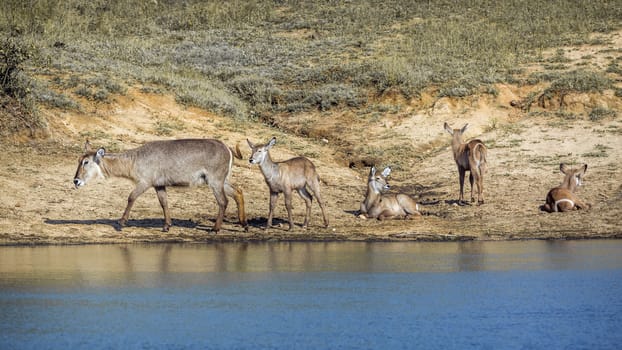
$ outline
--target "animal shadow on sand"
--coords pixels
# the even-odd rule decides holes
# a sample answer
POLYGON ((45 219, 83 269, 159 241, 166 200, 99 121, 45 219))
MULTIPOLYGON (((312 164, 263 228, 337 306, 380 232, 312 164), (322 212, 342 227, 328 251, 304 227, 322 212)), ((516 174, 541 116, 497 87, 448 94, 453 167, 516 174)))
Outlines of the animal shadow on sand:
MULTIPOLYGON (((88 219, 84 220, 74 219, 48 219, 43 222, 50 225, 85 225, 89 226, 94 225, 105 225, 113 227, 117 231, 122 231, 122 228, 140 227, 145 228, 156 228, 161 229, 164 221, 163 219, 144 219, 128 220, 125 226, 121 226, 117 220, 113 219, 88 219)), ((208 228, 199 224, 198 222, 191 220, 186 220, 172 219, 172 227, 195 228, 208 230, 208 228)))
MULTIPOLYGON (((285 219, 277 218, 273 218, 272 226, 271 226, 270 230, 280 230, 287 231, 289 226, 289 221, 285 219)), ((251 219, 247 219, 249 226, 260 229, 265 230, 267 223, 267 217, 258 217, 251 219)), ((292 230, 302 227, 302 224, 294 222, 294 226, 292 230)), ((314 225, 311 223, 309 223, 309 229, 314 225)))

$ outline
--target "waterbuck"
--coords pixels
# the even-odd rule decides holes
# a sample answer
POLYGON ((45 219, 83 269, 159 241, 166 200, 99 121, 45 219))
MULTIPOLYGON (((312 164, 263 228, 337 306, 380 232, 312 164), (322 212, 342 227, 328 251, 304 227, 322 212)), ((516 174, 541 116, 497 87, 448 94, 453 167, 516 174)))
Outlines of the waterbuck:
POLYGON ((471 189, 471 202, 475 202, 474 193, 474 182, 476 182, 478 194, 478 205, 484 203, 483 190, 483 177, 486 171, 487 167, 486 161, 487 149, 481 140, 475 139, 464 144, 463 135, 469 126, 466 124, 460 129, 452 129, 445 121, 444 128, 449 134, 453 136, 451 145, 454 159, 457 165, 459 174, 460 191, 459 202, 464 203, 464 179, 466 171, 470 171, 469 178, 471 189))
POLYGON ((561 173, 565 175, 564 179, 561 185, 550 190, 547 195, 545 203, 542 208, 544 211, 551 212, 564 212, 576 209, 587 209, 591 208, 591 204, 585 202, 578 198, 574 193, 576 191, 577 187, 581 185, 583 177, 587 169, 587 163, 577 169, 573 169, 562 163, 560 166, 561 173))
POLYGON ((386 167, 381 174, 376 175, 376 167, 372 165, 368 178, 367 192, 365 198, 360 207, 360 216, 367 218, 376 218, 379 220, 394 218, 408 218, 415 215, 420 217, 419 206, 414 199, 407 195, 402 193, 396 194, 386 194, 390 187, 387 179, 391 172, 390 167, 386 167))
POLYGON ((273 162, 268 151, 276 144, 276 138, 274 136, 268 143, 260 145, 256 145, 247 139, 248 144, 251 149, 251 155, 249 161, 252 164, 258 164, 269 188, 270 194, 269 214, 266 229, 272 226, 273 213, 278 197, 279 193, 284 193, 285 203, 288 214, 289 230, 293 229, 292 208, 292 193, 295 189, 305 202, 306 206, 306 213, 303 228, 307 228, 311 211, 312 197, 309 190, 315 195, 322 212, 325 227, 328 227, 329 223, 325 212, 325 208, 320 193, 320 179, 316 171, 314 164, 308 159, 304 157, 296 157, 285 161, 277 162, 273 162))
POLYGON ((163 231, 167 232, 172 224, 167 202, 166 186, 185 187, 206 184, 212 189, 219 207, 218 215, 213 230, 217 233, 221 228, 229 196, 235 200, 238 208, 238 217, 241 225, 248 230, 244 209, 244 198, 241 190, 231 185, 229 181, 233 160, 232 150, 220 141, 211 139, 178 139, 180 140, 156 141, 147 143, 143 146, 120 153, 111 154, 100 148, 96 151, 91 151, 87 141, 85 153, 80 159, 73 182, 76 189, 84 185, 94 177, 120 177, 129 179, 135 182, 136 186, 129 196, 127 206, 119 222, 122 227, 126 224, 131 209, 136 199, 150 187, 154 188, 164 213, 164 224, 163 231))

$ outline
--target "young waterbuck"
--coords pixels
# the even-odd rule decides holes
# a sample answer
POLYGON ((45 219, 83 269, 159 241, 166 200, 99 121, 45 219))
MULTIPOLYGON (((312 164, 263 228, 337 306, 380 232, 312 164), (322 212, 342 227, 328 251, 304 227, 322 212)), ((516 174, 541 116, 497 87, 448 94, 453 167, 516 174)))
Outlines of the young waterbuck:
POLYGON ((268 219, 266 229, 272 226, 273 213, 278 197, 279 193, 284 193, 285 203, 288 214, 289 230, 293 229, 292 208, 292 193, 295 189, 305 202, 306 206, 306 213, 303 227, 307 229, 311 212, 312 196, 309 192, 309 189, 315 196, 322 212, 325 227, 328 227, 329 223, 325 212, 325 208, 320 193, 320 179, 316 171, 314 164, 308 159, 304 157, 296 157, 285 161, 275 162, 271 159, 269 152, 276 142, 276 138, 274 136, 268 143, 259 145, 254 144, 247 139, 248 144, 251 149, 250 163, 259 165, 270 191, 270 199, 268 219))
POLYGON ((574 193, 576 191, 577 187, 581 185, 582 179, 587 169, 587 163, 577 169, 573 169, 562 163, 560 166, 561 173, 565 175, 564 179, 561 185, 550 190, 547 195, 545 203, 542 208, 544 211, 551 212, 564 212, 576 209, 587 209, 591 208, 591 204, 585 202, 578 198, 574 193))
POLYGON ((414 199, 407 195, 402 193, 396 194, 385 194, 390 188, 387 179, 391 171, 390 167, 386 167, 381 174, 377 175, 375 166, 372 166, 368 178, 368 182, 366 195, 360 207, 360 215, 367 218, 376 218, 380 220, 395 218, 408 218, 412 216, 420 216, 419 206, 414 199))
POLYGON ((119 222, 122 227, 126 224, 131 209, 136 199, 149 188, 154 188, 164 213, 164 231, 168 231, 172 223, 167 202, 166 186, 185 187, 206 184, 212 189, 219 207, 218 215, 213 230, 217 233, 221 228, 229 196, 235 200, 238 208, 238 217, 241 225, 248 230, 244 209, 244 199, 242 191, 229 183, 233 159, 232 151, 220 141, 211 139, 182 139, 176 140, 150 142, 138 148, 115 154, 106 153, 103 147, 91 152, 87 143, 84 155, 80 157, 78 167, 73 182, 76 188, 83 186, 94 177, 122 177, 134 181, 136 186, 129 196, 127 206, 119 222))
POLYGON ((478 194, 478 205, 484 203, 483 190, 483 176, 487 169, 486 157, 487 153, 487 149, 481 140, 476 139, 464 144, 463 135, 469 126, 466 124, 460 129, 452 129, 445 121, 444 128, 449 134, 453 136, 452 141, 452 148, 453 156, 458 168, 459 175, 460 191, 459 202, 464 203, 464 179, 466 171, 470 171, 469 178, 471 189, 471 201, 475 202, 474 193, 474 182, 476 182, 478 194))

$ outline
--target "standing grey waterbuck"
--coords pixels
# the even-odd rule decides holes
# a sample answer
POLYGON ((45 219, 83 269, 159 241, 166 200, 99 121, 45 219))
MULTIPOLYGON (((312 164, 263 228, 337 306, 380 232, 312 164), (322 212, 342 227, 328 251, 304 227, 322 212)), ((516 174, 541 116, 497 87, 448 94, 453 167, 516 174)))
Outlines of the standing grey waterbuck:
POLYGON ((459 203, 464 202, 464 196, 463 192, 464 184, 464 179, 466 171, 470 171, 469 179, 471 187, 471 201, 474 202, 474 182, 476 182, 478 194, 478 205, 484 203, 483 190, 483 177, 487 168, 486 155, 487 157, 487 149, 481 140, 475 139, 464 144, 463 135, 469 126, 466 124, 460 129, 452 129, 445 121, 444 129, 453 136, 451 145, 454 159, 457 165, 459 174, 460 190, 459 203))
POLYGON ((250 163, 259 165, 270 191, 270 202, 268 219, 266 229, 272 226, 273 213, 279 193, 284 193, 285 200, 285 204, 288 214, 289 230, 293 229, 292 208, 292 193, 295 189, 306 203, 306 213, 303 228, 307 228, 311 211, 312 197, 308 190, 309 188, 315 196, 322 212, 325 227, 328 227, 329 223, 325 212, 325 208, 320 193, 320 179, 316 171, 314 164, 308 159, 304 157, 296 157, 285 161, 277 162, 273 162, 268 151, 276 144, 276 139, 274 136, 269 142, 263 145, 256 145, 247 139, 248 144, 251 149, 250 163))
POLYGON ((417 217, 421 215, 419 211, 419 206, 414 199, 407 195, 402 193, 394 194, 386 194, 390 187, 387 179, 391 172, 391 167, 386 167, 381 174, 377 175, 375 166, 372 166, 369 173, 368 180, 367 190, 365 198, 361 203, 360 210, 360 215, 364 218, 376 218, 379 220, 394 218, 406 218, 417 217))
POLYGON ((182 139, 178 140, 155 141, 121 153, 109 154, 102 148, 92 152, 87 142, 85 153, 80 159, 73 183, 77 189, 95 177, 120 177, 129 179, 135 182, 136 186, 129 196, 127 206, 119 222, 122 227, 126 224, 131 209, 136 199, 150 187, 154 188, 164 213, 164 224, 163 231, 168 231, 172 223, 167 202, 166 186, 185 187, 206 184, 212 189, 219 207, 218 215, 213 230, 217 233, 221 228, 229 196, 235 200, 238 208, 238 217, 241 225, 248 230, 244 209, 244 198, 241 190, 231 185, 229 181, 233 160, 233 154, 230 148, 220 141, 212 139, 182 139))
POLYGON ((587 203, 582 200, 574 193, 579 185, 581 186, 583 177, 587 169, 587 163, 577 169, 573 169, 562 163, 560 166, 560 170, 565 176, 561 185, 550 190, 547 195, 545 203, 542 208, 544 211, 551 212, 564 212, 579 209, 591 209, 591 204, 587 203))

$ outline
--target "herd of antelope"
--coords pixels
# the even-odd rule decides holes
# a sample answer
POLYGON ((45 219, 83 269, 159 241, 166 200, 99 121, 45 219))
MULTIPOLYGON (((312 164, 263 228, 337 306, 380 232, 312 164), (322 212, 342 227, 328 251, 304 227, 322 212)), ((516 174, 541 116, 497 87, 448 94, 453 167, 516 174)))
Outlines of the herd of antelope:
MULTIPOLYGON (((219 208, 213 229, 217 233, 221 229, 229 197, 233 198, 237 206, 239 223, 248 232, 249 226, 245 216, 244 197, 241 190, 229 182, 234 158, 243 159, 239 147, 233 150, 220 141, 213 139, 180 139, 174 140, 149 142, 140 147, 120 153, 107 153, 103 147, 92 151, 88 140, 85 145, 85 152, 80 158, 73 182, 76 189, 84 185, 94 178, 120 177, 130 179, 136 184, 128 198, 127 205, 118 224, 123 227, 128 221, 131 208, 138 197, 150 188, 154 188, 164 215, 163 231, 168 231, 172 224, 165 187, 184 187, 206 185, 211 188, 219 208)), ((313 196, 315 196, 322 213, 324 226, 328 228, 329 222, 320 192, 320 178, 313 163, 306 157, 296 157, 283 161, 276 162, 272 160, 269 151, 277 142, 274 137, 264 144, 256 144, 246 139, 251 150, 250 163, 258 165, 268 187, 270 195, 269 210, 266 229, 272 226, 273 214, 279 194, 283 192, 288 216, 289 231, 294 227, 292 215, 292 194, 295 190, 307 205, 303 228, 308 228, 313 196)), ((369 173, 365 197, 360 205, 359 216, 363 218, 374 218, 380 220, 395 218, 415 218, 421 216, 420 206, 415 199, 404 193, 389 193, 388 178, 392 170, 388 166, 378 175, 376 167, 372 166, 369 173)), ((455 130, 445 123, 444 128, 452 137, 451 146, 454 159, 458 169, 460 189, 458 203, 464 203, 464 177, 468 170, 471 192, 471 202, 475 202, 474 190, 477 189, 477 205, 484 204, 483 179, 487 169, 487 149, 482 141, 477 139, 464 143, 463 136, 469 124, 455 130)), ((591 205, 581 200, 574 193, 587 169, 587 164, 577 169, 572 169, 561 163, 560 170, 565 176, 561 185, 550 190, 541 209, 548 212, 563 212, 578 209, 589 209, 591 205)))

